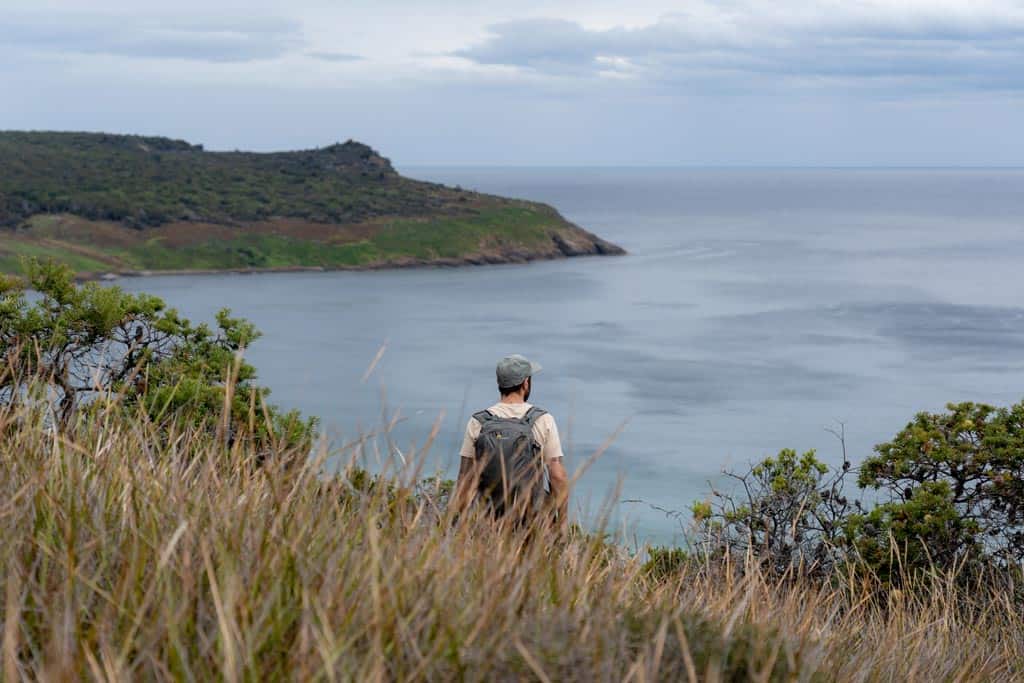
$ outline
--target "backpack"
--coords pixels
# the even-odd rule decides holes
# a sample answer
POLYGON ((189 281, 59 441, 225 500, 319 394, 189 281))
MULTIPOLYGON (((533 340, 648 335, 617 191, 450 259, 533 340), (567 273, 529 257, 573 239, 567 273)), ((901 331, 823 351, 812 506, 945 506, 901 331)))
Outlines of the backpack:
POLYGON ((500 418, 485 410, 472 415, 482 426, 475 443, 476 462, 479 474, 478 491, 484 501, 488 503, 496 516, 501 516, 513 508, 523 517, 538 511, 542 506, 547 493, 545 489, 545 467, 540 455, 541 446, 533 437, 533 427, 536 421, 547 412, 541 409, 533 407, 521 418, 500 418))

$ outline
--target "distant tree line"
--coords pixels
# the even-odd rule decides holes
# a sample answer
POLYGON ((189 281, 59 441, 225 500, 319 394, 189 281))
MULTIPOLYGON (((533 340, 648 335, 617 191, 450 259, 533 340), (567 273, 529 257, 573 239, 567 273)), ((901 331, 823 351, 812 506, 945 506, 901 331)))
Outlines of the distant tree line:
POLYGON ((229 224, 281 217, 336 224, 358 223, 382 216, 398 217, 467 212, 465 192, 405 178, 396 173, 389 161, 366 145, 352 141, 315 150, 276 153, 212 152, 183 141, 163 138, 80 133, 0 132, 0 226, 16 227, 35 214, 70 213, 87 219, 113 221, 142 229, 177 221, 196 221, 229 224))

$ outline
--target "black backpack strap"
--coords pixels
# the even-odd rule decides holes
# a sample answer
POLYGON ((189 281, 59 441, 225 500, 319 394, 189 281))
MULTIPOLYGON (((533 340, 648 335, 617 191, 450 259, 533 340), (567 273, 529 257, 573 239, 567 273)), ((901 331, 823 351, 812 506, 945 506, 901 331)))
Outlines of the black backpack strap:
POLYGON ((477 420, 482 426, 488 422, 499 418, 494 415, 488 410, 484 410, 476 413, 472 415, 472 418, 477 420))
POLYGON ((521 420, 522 424, 527 424, 532 427, 538 419, 547 414, 547 411, 536 407, 531 407, 521 420))

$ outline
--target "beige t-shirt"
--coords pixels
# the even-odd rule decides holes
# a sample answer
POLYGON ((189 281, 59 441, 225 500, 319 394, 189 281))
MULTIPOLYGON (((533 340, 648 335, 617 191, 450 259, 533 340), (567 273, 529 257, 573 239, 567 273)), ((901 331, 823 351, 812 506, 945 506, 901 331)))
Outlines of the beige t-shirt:
MULTIPOLYGON (((541 452, 544 462, 563 457, 563 453, 557 428, 554 418, 549 414, 545 414, 536 420, 533 426, 533 436, 541 447, 541 452)), ((497 417, 519 419, 526 415, 532 406, 528 403, 499 403, 487 409, 497 417)), ((471 417, 468 422, 464 439, 460 452, 461 457, 475 459, 475 442, 481 431, 481 425, 476 419, 471 417)))

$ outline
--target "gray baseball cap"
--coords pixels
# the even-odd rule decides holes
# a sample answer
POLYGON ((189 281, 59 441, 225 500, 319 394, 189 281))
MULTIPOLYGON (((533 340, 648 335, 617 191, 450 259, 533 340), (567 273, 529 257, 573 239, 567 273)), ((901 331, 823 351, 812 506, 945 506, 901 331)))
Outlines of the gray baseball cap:
POLYGON ((499 388, 504 389, 515 387, 521 384, 528 378, 542 369, 540 365, 530 361, 521 355, 515 354, 501 359, 497 364, 496 373, 499 388))

